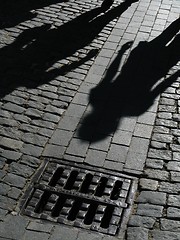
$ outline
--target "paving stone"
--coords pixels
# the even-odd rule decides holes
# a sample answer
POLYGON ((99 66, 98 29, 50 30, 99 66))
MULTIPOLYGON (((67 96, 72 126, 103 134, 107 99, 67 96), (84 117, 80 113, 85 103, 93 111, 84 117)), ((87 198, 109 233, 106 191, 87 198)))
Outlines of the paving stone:
POLYGON ((148 191, 141 191, 139 196, 138 197, 137 202, 142 203, 146 203, 158 205, 165 205, 166 203, 166 195, 168 194, 160 192, 148 191))
POLYGON ((0 190, 0 195, 7 195, 7 194, 11 188, 10 186, 4 183, 1 183, 0 190))
POLYGON ((41 161, 41 160, 35 157, 27 155, 23 155, 20 162, 34 168, 34 167, 38 167, 40 165, 41 161))
POLYGON ((37 109, 32 108, 28 108, 26 112, 25 111, 25 115, 29 116, 31 118, 41 118, 41 117, 43 113, 43 112, 37 109))
POLYGON ((73 135, 73 132, 68 131, 59 129, 56 129, 54 133, 49 142, 52 144, 64 146, 68 146, 69 143, 73 135))
POLYGON ((47 137, 44 137, 37 134, 29 133, 24 133, 23 138, 22 136, 22 141, 27 143, 35 145, 45 147, 43 146, 47 143, 48 139, 47 137))
POLYGON ((134 133, 134 136, 145 138, 149 139, 151 136, 153 128, 152 126, 143 124, 136 124, 135 129, 133 135, 134 133))
POLYGON ((167 150, 152 149, 150 149, 148 153, 148 157, 153 158, 155 158, 164 160, 168 161, 166 160, 171 160, 171 151, 167 150))
POLYGON ((175 194, 179 193, 180 184, 178 183, 161 182, 159 185, 159 191, 165 192, 173 194, 175 194))
POLYGON ((164 134, 160 134, 154 133, 152 136, 152 140, 159 141, 159 142, 172 143, 173 139, 173 136, 172 135, 164 134))
POLYGON ((50 240, 55 240, 60 239, 67 240, 72 239, 70 240, 75 240, 77 239, 78 231, 76 228, 69 228, 63 227, 59 228, 59 226, 55 226, 54 230, 52 234, 49 239, 50 240))
POLYGON ((8 102, 9 103, 4 104, 3 109, 4 109, 11 112, 18 113, 23 113, 25 110, 26 109, 16 104, 8 102))
POLYGON ((34 170, 28 166, 14 162, 12 162, 9 167, 9 169, 10 173, 14 173, 12 174, 23 176, 25 178, 29 178, 34 172, 34 170))
POLYGON ((22 152, 23 153, 31 156, 38 157, 42 154, 43 148, 41 147, 30 144, 24 144, 21 150, 22 152))
POLYGON ((125 118, 121 119, 120 123, 119 121, 118 129, 122 129, 121 130, 133 132, 136 124, 136 118, 129 118, 123 117, 125 118))
POLYGON ((172 151, 175 151, 180 152, 180 145, 176 144, 170 144, 170 149, 171 147, 172 151))
POLYGON ((116 161, 118 162, 125 163, 125 162, 127 155, 128 151, 128 147, 126 146, 124 146, 113 144, 112 143, 108 152, 107 159, 110 160, 116 161))
POLYGON ((167 218, 174 219, 178 219, 176 220, 180 219, 180 209, 179 208, 169 207, 167 209, 167 218))
POLYGON ((66 112, 65 111, 65 116, 68 116, 81 118, 84 112, 86 107, 81 105, 73 104, 71 104, 68 108, 66 112))
POLYGON ((138 123, 142 123, 146 124, 153 125, 155 120, 156 114, 151 112, 146 112, 144 113, 140 116, 138 117, 137 121, 138 123))
POLYGON ((112 160, 109 161, 107 160, 106 159, 103 167, 107 169, 113 170, 122 171, 124 167, 124 164, 120 162, 110 161, 112 160))
POLYGON ((169 195, 168 198, 168 204, 169 206, 180 207, 180 196, 178 195, 169 195))
POLYGON ((144 154, 139 153, 135 152, 129 151, 127 155, 126 161, 124 167, 127 168, 131 169, 136 170, 142 171, 143 170, 146 158, 146 155, 144 154))
POLYGON ((80 120, 80 118, 72 116, 63 116, 63 117, 59 123, 58 126, 58 128, 66 130, 73 131, 76 129, 78 124, 80 120))
POLYGON ((6 148, 14 150, 17 149, 15 150, 21 149, 21 148, 23 144, 23 142, 21 141, 16 140, 4 137, 3 137, 0 142, 0 146, 6 147, 6 148))
POLYGON ((175 172, 171 171, 170 173, 170 177, 172 182, 180 182, 180 172, 175 172))
POLYGON ((25 227, 27 226, 28 222, 27 220, 20 216, 14 216, 8 215, 5 219, 5 221, 0 223, 0 236, 5 238, 16 239, 21 239, 25 231, 25 227))
POLYGON ((163 206, 154 205, 150 204, 138 204, 137 214, 139 215, 153 217, 162 217, 163 210, 163 206))
POLYGON ((23 192, 19 189, 18 188, 12 187, 10 191, 8 193, 8 197, 12 198, 13 199, 18 199, 22 193, 23 192))
POLYGON ((164 163, 164 161, 159 159, 152 159, 148 158, 146 161, 146 167, 150 168, 159 169, 163 169, 164 163))
POLYGON ((4 150, 1 155, 3 157, 7 158, 9 160, 18 161, 22 155, 22 153, 17 152, 10 150, 4 150))
POLYGON ((173 152, 173 160, 175 161, 179 161, 180 157, 180 153, 178 152, 173 152))
POLYGON ((24 177, 18 176, 14 174, 10 173, 9 173, 5 176, 4 180, 6 183, 11 185, 12 186, 20 188, 23 188, 26 182, 26 179, 24 177))
POLYGON ((166 171, 162 170, 146 169, 145 171, 145 175, 149 177, 150 178, 160 180, 168 180, 169 178, 169 173, 166 171))
POLYGON ((161 227, 162 230, 167 231, 180 232, 180 221, 167 219, 160 219, 160 223, 161 227))
POLYGON ((62 158, 63 155, 65 151, 65 147, 51 144, 47 144, 42 154, 42 156, 50 157, 61 158, 62 158))
POLYGON ((28 231, 29 230, 40 232, 50 233, 53 227, 53 225, 51 224, 49 224, 45 222, 41 223, 33 221, 32 222, 31 221, 27 227, 28 231))
POLYGON ((89 143, 87 142, 83 142, 82 140, 75 138, 73 138, 70 143, 69 147, 67 148, 66 153, 69 154, 82 157, 85 157, 88 149, 89 143))
POLYGON ((139 153, 145 155, 146 155, 148 150, 149 144, 149 140, 147 139, 137 137, 133 137, 131 141, 131 146, 130 144, 129 150, 130 152, 139 153))
POLYGON ((141 189, 148 190, 157 190, 158 186, 158 181, 150 179, 142 178, 140 180, 140 184, 139 182, 141 189))
POLYGON ((83 232, 79 232, 78 237, 77 239, 80 240, 85 240, 83 239, 90 240, 102 240, 102 235, 97 233, 93 233, 83 232))
POLYGON ((101 168, 104 164, 106 156, 106 153, 104 152, 95 150, 89 149, 87 155, 85 159, 85 163, 87 163, 91 165, 97 166, 101 166, 101 168))
POLYGON ((130 218, 129 223, 128 221, 128 226, 138 227, 142 227, 150 229, 152 229, 154 224, 156 220, 156 218, 150 217, 141 216, 137 215, 132 215, 130 218))
POLYGON ((47 240, 49 239, 49 235, 50 234, 41 232, 29 231, 27 229, 22 239, 23 240, 33 240, 31 239, 36 240, 47 240))
POLYGON ((150 145, 152 148, 161 149, 167 149, 167 144, 165 143, 154 141, 152 141, 151 140, 150 145))
MULTIPOLYGON (((0 221, 3 221, 4 220, 6 215, 8 214, 8 210, 2 209, 0 207, 0 221)), ((1 235, 1 234, 0 233, 0 235, 1 235)), ((1 236, 0 238, 1 239, 1 236)), ((2 239, 3 240, 3 237, 2 239)))
POLYGON ((167 231, 155 230, 154 229, 151 233, 151 234, 153 238, 153 239, 158 240, 176 240, 180 239, 180 233, 167 231))
POLYGON ((106 138, 102 139, 102 140, 97 142, 93 142, 90 144, 90 148, 99 150, 108 152, 111 141, 111 136, 107 136, 106 138))
POLYGON ((129 146, 131 141, 132 133, 127 131, 117 130, 114 135, 112 141, 112 143, 120 144, 122 145, 129 146))
POLYGON ((54 114, 49 113, 45 113, 43 116, 43 120, 52 122, 53 123, 58 123, 60 119, 60 117, 54 114))
POLYGON ((174 161, 169 161, 167 164, 167 170, 174 171, 180 171, 180 162, 174 161))
POLYGON ((148 240, 148 229, 139 227, 129 227, 127 231, 127 240, 148 240))

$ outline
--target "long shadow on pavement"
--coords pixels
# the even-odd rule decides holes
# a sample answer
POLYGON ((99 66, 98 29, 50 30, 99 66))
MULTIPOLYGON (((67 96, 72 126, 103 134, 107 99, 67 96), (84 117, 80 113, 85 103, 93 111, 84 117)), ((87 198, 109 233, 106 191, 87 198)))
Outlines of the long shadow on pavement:
POLYGON ((82 139, 94 142, 103 139, 108 135, 116 131, 121 118, 124 116, 138 116, 145 112, 153 103, 156 97, 174 82, 180 75, 180 70, 175 71, 172 75, 169 75, 168 71, 180 61, 180 34, 177 34, 180 29, 180 18, 174 22, 156 38, 149 42, 145 41, 140 42, 137 47, 132 50, 126 62, 123 66, 118 76, 114 78, 114 77, 117 72, 122 56, 126 50, 133 44, 129 42, 122 47, 114 61, 109 68, 103 80, 95 88, 91 90, 89 99, 93 110, 85 116, 79 129, 78 135, 82 139))
POLYGON ((132 3, 132 0, 127 0, 104 14, 102 14, 102 8, 96 8, 84 13, 76 18, 55 29, 51 29, 49 25, 45 25, 31 29, 26 30, 16 38, 16 40, 10 45, 5 47, 0 50, 0 97, 4 96, 19 86, 24 86, 28 88, 34 88, 55 78, 56 76, 63 75, 68 72, 77 67, 92 57, 97 51, 91 52, 81 59, 58 68, 52 68, 53 64, 57 63, 57 61, 61 60, 73 55, 80 49, 82 49, 90 44, 98 35, 107 24, 115 18, 120 16, 132 3))
POLYGON ((0 29, 11 27, 13 27, 20 23, 33 18, 36 16, 36 13, 31 12, 31 10, 33 10, 51 5, 52 4, 68 1, 69 0, 1 0, 0 3, 0 29))

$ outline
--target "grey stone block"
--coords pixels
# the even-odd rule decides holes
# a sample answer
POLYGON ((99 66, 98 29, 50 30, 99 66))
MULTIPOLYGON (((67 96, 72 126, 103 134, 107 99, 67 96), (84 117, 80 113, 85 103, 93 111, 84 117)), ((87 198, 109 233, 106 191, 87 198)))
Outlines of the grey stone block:
POLYGON ((75 228, 69 228, 62 226, 61 227, 57 226, 54 229, 53 233, 52 234, 49 239, 50 240, 57 240, 61 239, 66 240, 76 240, 78 235, 78 230, 75 228))
POLYGON ((33 221, 31 221, 27 227, 27 230, 30 230, 40 232, 50 233, 54 226, 53 225, 46 222, 41 223, 33 221))
POLYGON ((152 229, 154 224, 156 220, 156 218, 143 216, 136 215, 132 215, 128 223, 128 226, 138 227, 142 227, 150 229, 152 229))
POLYGON ((147 176, 149 178, 160 180, 168 180, 169 178, 169 172, 162 170, 150 169, 146 169, 144 172, 146 177, 147 176))
POLYGON ((145 138, 149 139, 151 136, 153 128, 153 126, 144 124, 136 124, 135 129, 133 135, 134 133, 134 136, 145 138))
POLYGON ((12 186, 22 188, 25 186, 26 180, 24 177, 18 176, 14 174, 10 173, 9 173, 5 176, 4 181, 12 186))
POLYGON ((179 240, 180 238, 180 233, 168 231, 154 230, 152 231, 151 232, 152 238, 156 240, 179 240))
POLYGON ((36 240, 48 240, 49 238, 49 234, 47 233, 33 231, 29 231, 27 229, 22 239, 23 240, 33 240, 31 239, 36 240))
POLYGON ((127 231, 127 240, 148 240, 148 229, 139 227, 129 227, 127 231))
POLYGON ((50 157, 61 158, 62 158, 63 155, 65 151, 65 147, 51 144, 47 144, 42 154, 42 156, 50 157))
POLYGON ((141 191, 140 195, 138 197, 137 202, 142 203, 148 203, 158 205, 165 205, 166 203, 166 195, 168 194, 160 192, 148 191, 141 191))
POLYGON ((162 230, 167 231, 180 232, 180 221, 176 220, 164 219, 160 219, 160 225, 162 230))
POLYGON ((57 145, 68 146, 69 143, 73 135, 73 132, 59 129, 56 129, 54 133, 49 142, 49 143, 57 145))
POLYGON ((144 190, 157 190, 158 186, 158 181, 150 179, 142 178, 141 177, 140 181, 139 185, 140 183, 140 188, 144 190))
POLYGON ((42 154, 43 148, 41 147, 30 144, 24 144, 21 150, 22 152, 23 153, 27 155, 33 156, 34 157, 38 157, 42 154))
POLYGON ((5 221, 0 223, 0 236, 6 238, 14 239, 19 240, 17 239, 22 239, 22 235, 23 237, 25 230, 26 225, 27 227, 28 222, 24 217, 18 216, 14 216, 8 215, 5 219, 5 221))
POLYGON ((81 139, 73 138, 70 143, 68 149, 67 147, 66 153, 69 154, 82 157, 85 157, 89 146, 89 143, 87 142, 82 141, 81 139))
POLYGON ((169 206, 180 207, 180 196, 178 195, 171 195, 171 193, 168 197, 168 199, 167 203, 169 206))
POLYGON ((105 159, 106 157, 106 153, 101 151, 100 151, 89 149, 87 155, 85 159, 85 163, 87 163, 91 165, 97 166, 101 166, 101 168, 104 164, 105 159))
POLYGON ((154 205, 150 204, 138 204, 137 215, 139 215, 151 217, 162 217, 163 210, 163 206, 154 205))
POLYGON ((123 163, 125 163, 125 162, 127 155, 128 151, 128 147, 126 146, 119 145, 113 144, 111 144, 107 157, 108 160, 111 160, 123 163))

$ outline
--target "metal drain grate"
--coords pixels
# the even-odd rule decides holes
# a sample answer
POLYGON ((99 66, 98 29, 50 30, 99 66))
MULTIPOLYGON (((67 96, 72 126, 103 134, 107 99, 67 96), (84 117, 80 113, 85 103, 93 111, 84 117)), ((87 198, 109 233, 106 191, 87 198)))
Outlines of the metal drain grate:
POLYGON ((126 224, 131 207, 136 187, 136 180, 127 176, 118 174, 113 176, 110 172, 100 172, 89 167, 85 169, 76 164, 71 166, 53 161, 47 162, 41 171, 38 175, 38 179, 33 183, 33 187, 29 195, 24 204, 22 212, 23 214, 40 219, 44 219, 58 223, 60 223, 97 231, 105 234, 114 235, 118 234, 119 230, 123 228, 126 224))

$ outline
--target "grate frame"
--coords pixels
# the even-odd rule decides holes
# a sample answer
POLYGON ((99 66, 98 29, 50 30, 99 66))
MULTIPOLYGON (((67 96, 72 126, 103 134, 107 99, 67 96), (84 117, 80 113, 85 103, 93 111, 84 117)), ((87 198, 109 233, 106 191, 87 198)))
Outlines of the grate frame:
POLYGON ((77 163, 68 162, 67 160, 45 159, 42 165, 35 175, 22 199, 20 208, 21 208, 20 214, 40 220, 47 220, 55 224, 63 224, 94 231, 112 236, 123 235, 126 229, 127 223, 131 212, 135 194, 137 189, 137 178, 125 175, 118 172, 113 172, 108 170, 96 168, 77 163))

